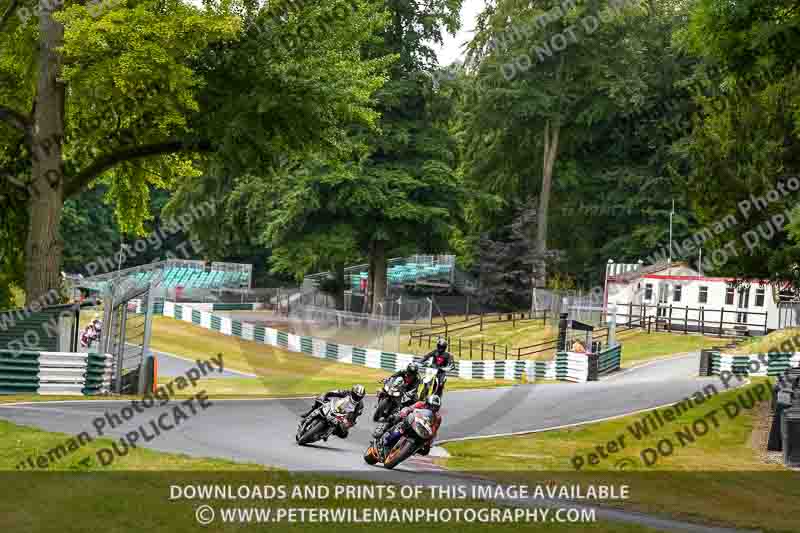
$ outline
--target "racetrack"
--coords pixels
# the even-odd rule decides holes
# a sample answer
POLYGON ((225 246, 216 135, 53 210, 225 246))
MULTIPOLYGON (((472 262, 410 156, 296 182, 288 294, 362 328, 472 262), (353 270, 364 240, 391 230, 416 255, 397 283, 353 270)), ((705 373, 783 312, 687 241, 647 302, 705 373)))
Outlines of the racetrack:
MULTIPOLYGON (((677 359, 649 364, 604 381, 579 384, 562 383, 539 385, 524 385, 491 389, 446 392, 442 412, 444 420, 438 440, 447 440, 535 431, 618 416, 679 401, 699 390, 707 383, 715 382, 721 391, 722 386, 716 378, 699 379, 691 375, 696 372, 698 355, 694 354, 677 359)), ((361 456, 367 445, 374 425, 370 420, 375 400, 373 394, 366 399, 365 413, 347 440, 332 438, 326 443, 302 448, 295 444, 294 437, 298 416, 310 404, 308 399, 213 400, 214 405, 147 445, 155 449, 201 456, 212 456, 282 467, 293 470, 333 470, 338 471, 375 470, 364 463, 361 456)), ((72 434, 92 429, 91 421, 109 410, 117 410, 130 402, 116 401, 77 401, 0 406, 0 418, 19 424, 72 434)), ((121 436, 170 409, 173 402, 163 407, 153 407, 121 426, 110 431, 110 435, 121 436)), ((405 468, 414 471, 414 465, 405 468)))
MULTIPOLYGON (((715 378, 696 378, 699 354, 692 354, 676 359, 650 363, 602 381, 592 383, 531 385, 444 393, 443 421, 438 440, 444 440, 536 431, 623 415, 675 402, 691 395, 709 383, 715 383, 720 391, 725 387, 715 378)), ((371 419, 375 395, 367 399, 364 415, 347 440, 335 438, 310 446, 300 447, 293 441, 299 414, 309 406, 309 399, 249 400, 212 400, 212 406, 145 445, 157 450, 223 458, 245 462, 252 462, 295 470, 329 471, 386 482, 442 483, 444 473, 427 458, 413 458, 392 471, 366 465, 362 458, 374 426, 371 419)), ((95 436, 92 420, 108 411, 117 412, 130 401, 74 401, 0 406, 0 418, 22 425, 71 434, 87 431, 95 436)), ((171 410, 175 401, 165 406, 148 409, 105 435, 119 437, 171 410)), ((655 526, 702 531, 718 531, 702 527, 698 529, 674 522, 659 523, 656 519, 623 513, 617 519, 630 519, 655 526)))

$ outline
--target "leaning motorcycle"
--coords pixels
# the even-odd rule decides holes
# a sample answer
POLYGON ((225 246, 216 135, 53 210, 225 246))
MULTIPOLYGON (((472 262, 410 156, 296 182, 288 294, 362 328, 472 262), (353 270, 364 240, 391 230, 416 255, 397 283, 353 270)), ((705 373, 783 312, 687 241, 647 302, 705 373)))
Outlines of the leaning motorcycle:
POLYGON ((434 427, 435 415, 430 409, 416 409, 397 425, 404 424, 408 429, 400 438, 391 449, 383 449, 381 442, 384 431, 376 431, 368 449, 364 455, 365 462, 371 465, 381 462, 386 469, 392 469, 424 448, 435 437, 436 431, 434 427))
POLYGON ((326 440, 339 427, 349 427, 351 416, 356 410, 356 405, 351 396, 333 399, 325 403, 310 414, 297 428, 296 440, 299 445, 309 444, 322 439, 326 440))
POLYGON ((446 372, 436 367, 431 366, 427 366, 422 380, 422 389, 419 397, 419 401, 425 401, 431 393, 441 395, 443 391, 447 376, 446 372))
POLYGON ((406 391, 406 386, 402 377, 398 376, 393 379, 387 379, 384 383, 382 389, 377 392, 377 405, 373 417, 373 421, 378 422, 388 417, 403 406, 413 401, 413 396, 415 391, 406 391))

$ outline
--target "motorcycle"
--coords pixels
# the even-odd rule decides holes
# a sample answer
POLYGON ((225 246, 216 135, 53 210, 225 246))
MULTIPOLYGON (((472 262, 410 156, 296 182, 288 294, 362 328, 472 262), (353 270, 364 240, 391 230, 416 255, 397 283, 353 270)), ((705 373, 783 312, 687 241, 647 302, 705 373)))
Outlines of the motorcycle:
POLYGON ((413 401, 414 391, 405 391, 405 383, 402 377, 399 376, 393 379, 385 381, 382 389, 377 392, 377 405, 373 417, 373 422, 378 422, 387 417, 403 406, 413 401))
POLYGON ((421 401, 425 401, 430 394, 436 394, 441 395, 447 378, 446 372, 432 366, 427 366, 422 380, 422 389, 418 399, 421 401))
POLYGON ((299 445, 309 444, 321 440, 327 440, 334 431, 339 427, 349 428, 351 416, 356 409, 356 405, 350 396, 333 399, 325 403, 310 414, 297 428, 296 440, 299 445))
POLYGON ((364 456, 365 462, 371 466, 381 462, 386 469, 392 469, 413 455, 425 449, 435 436, 436 431, 433 427, 435 419, 434 413, 428 409, 416 409, 407 416, 404 422, 398 424, 404 424, 411 429, 405 432, 391 449, 385 450, 381 444, 382 437, 385 432, 380 429, 373 434, 373 438, 364 456))

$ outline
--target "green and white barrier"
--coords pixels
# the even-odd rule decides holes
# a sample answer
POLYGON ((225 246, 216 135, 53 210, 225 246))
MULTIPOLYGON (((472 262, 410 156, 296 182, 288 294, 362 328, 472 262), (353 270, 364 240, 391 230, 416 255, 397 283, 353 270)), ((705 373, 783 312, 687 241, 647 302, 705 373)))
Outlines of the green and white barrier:
POLYGON ((711 353, 711 373, 718 376, 723 372, 729 372, 735 375, 759 377, 776 376, 783 374, 787 369, 800 367, 800 353, 795 352, 739 355, 723 354, 717 351, 711 353), (763 364, 765 359, 767 364, 763 364))
MULTIPOLYGON (((404 368, 412 361, 419 361, 421 357, 403 353, 385 352, 380 350, 340 344, 321 339, 289 333, 258 325, 239 321, 185 304, 166 301, 163 307, 163 314, 219 333, 304 354, 322 359, 394 372, 404 368)), ((539 379, 584 382, 589 380, 589 355, 582 353, 561 352, 557 354, 555 359, 550 361, 510 360, 457 360, 455 367, 448 375, 465 379, 486 379, 519 380, 524 377, 531 381, 539 379)), ((603 374, 618 369, 621 357, 621 346, 601 352, 598 356, 603 374)))
POLYGON ((620 344, 616 346, 602 351, 598 355, 598 375, 602 376, 610 373, 619 370, 621 366, 621 362, 622 348, 620 344))
POLYGON ((88 395, 109 393, 113 371, 112 355, 102 354, 49 352, 24 352, 0 351, 0 394, 29 394, 88 395))

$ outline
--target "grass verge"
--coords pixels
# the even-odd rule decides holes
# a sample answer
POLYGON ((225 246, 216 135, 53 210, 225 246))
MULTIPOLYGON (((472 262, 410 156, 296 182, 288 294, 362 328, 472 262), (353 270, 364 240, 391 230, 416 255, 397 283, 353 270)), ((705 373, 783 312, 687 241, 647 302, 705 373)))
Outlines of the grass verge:
MULTIPOLYGON (((800 497, 800 478, 778 465, 766 464, 753 444, 753 430, 760 417, 768 416, 769 392, 764 379, 741 389, 706 395, 704 400, 683 411, 672 421, 645 434, 641 428, 648 415, 655 416, 654 411, 590 425, 522 436, 456 442, 444 444, 451 457, 439 460, 449 468, 484 475, 509 482, 532 483, 545 479, 575 480, 582 482, 629 483, 631 498, 622 505, 627 509, 743 528, 760 528, 772 531, 797 531, 796 503, 800 497), (665 440, 673 447, 670 454, 660 454, 653 465, 646 466, 654 454, 643 450, 669 450, 665 440), (579 472, 574 468, 581 456, 583 463, 579 472), (734 409, 731 405, 739 405, 739 412, 732 416, 734 409)), ((667 409, 659 409, 663 421, 667 409)))
MULTIPOLYGON (((0 515, 7 531, 52 533, 79 532, 97 530, 191 532, 199 529, 195 514, 198 507, 207 503, 217 511, 217 521, 207 528, 214 531, 263 530, 271 524, 248 523, 220 524, 221 508, 268 508, 275 512, 284 508, 365 509, 419 509, 496 507, 483 502, 425 498, 401 499, 348 498, 335 492, 337 485, 364 486, 365 482, 315 474, 297 475, 253 464, 239 464, 217 459, 191 457, 136 448, 130 451, 124 462, 124 472, 119 466, 102 467, 96 464, 82 464, 68 458, 58 462, 47 472, 4 474, 4 498, 0 499, 0 515), (243 485, 266 491, 265 487, 285 487, 289 496, 285 499, 190 500, 172 497, 174 487, 184 487, 190 485, 233 487, 234 493, 243 485), (291 497, 294 487, 326 487, 330 492, 317 497, 291 497)), ((571 531, 646 533, 654 530, 634 525, 603 522, 587 523, 512 523, 500 524, 423 522, 426 531, 441 532, 452 531, 454 527, 466 532, 571 531)), ((37 455, 63 443, 66 435, 41 431, 0 421, 0 442, 12 444, 0 447, 0 470, 12 470, 29 455, 37 455)), ((343 531, 372 532, 380 523, 271 523, 281 531, 320 532, 343 531)), ((87 444, 83 452, 93 452, 111 442, 100 439, 87 444)))
MULTIPOLYGON (((190 359, 208 359, 222 352, 226 368, 256 374, 258 378, 221 378, 205 379, 198 382, 198 387, 206 389, 210 396, 256 395, 266 397, 315 395, 337 388, 348 388, 357 383, 362 383, 371 391, 370 385, 387 376, 390 372, 354 365, 334 362, 302 354, 292 353, 282 349, 213 332, 185 322, 166 317, 155 317, 151 345, 154 350, 177 354, 190 359)), ((514 381, 502 380, 475 380, 449 379, 447 386, 449 390, 481 388, 512 385, 514 381)))

